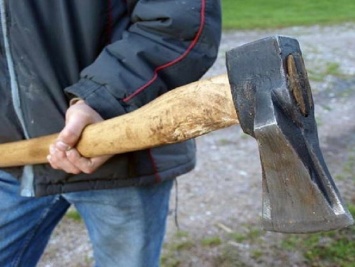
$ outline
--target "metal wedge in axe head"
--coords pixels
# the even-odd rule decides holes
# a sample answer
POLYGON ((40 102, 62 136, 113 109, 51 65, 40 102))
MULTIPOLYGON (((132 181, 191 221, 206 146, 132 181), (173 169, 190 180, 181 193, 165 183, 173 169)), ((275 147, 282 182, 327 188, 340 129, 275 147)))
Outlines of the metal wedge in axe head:
POLYGON ((254 137, 258 143, 262 168, 263 204, 262 219, 264 230, 291 233, 303 233, 332 230, 348 226, 353 223, 353 218, 345 206, 324 161, 319 144, 311 90, 298 42, 292 38, 277 36, 262 39, 242 46, 227 52, 227 67, 233 98, 240 124, 244 132, 254 137))

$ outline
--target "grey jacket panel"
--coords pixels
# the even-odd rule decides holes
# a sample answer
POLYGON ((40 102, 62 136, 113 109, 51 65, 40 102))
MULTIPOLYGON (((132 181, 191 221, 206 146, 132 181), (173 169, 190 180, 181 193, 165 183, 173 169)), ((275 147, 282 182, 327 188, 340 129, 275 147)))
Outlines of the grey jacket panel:
POLYGON ((113 117, 140 107, 160 95, 171 89, 196 80, 201 77, 214 62, 217 52, 220 35, 220 29, 219 20, 216 21, 216 14, 219 9, 219 1, 203 1, 199 0, 183 1, 169 0, 171 1, 137 1, 130 18, 131 22, 126 31, 103 50, 95 61, 82 72, 81 81, 66 90, 71 93, 84 99, 106 118, 113 117), (117 101, 116 106, 105 104, 110 98, 117 101), (117 109, 117 105, 121 105, 122 109, 117 109))
MULTIPOLYGON (((7 2, 7 27, 19 90, 22 113, 29 136, 35 137, 60 131, 64 125, 64 115, 71 97, 81 97, 106 119, 133 111, 173 88, 199 79, 215 61, 220 38, 221 25, 219 1, 213 0, 122 1, 82 0, 20 0, 7 2)), ((178 176, 192 169, 195 163, 195 142, 191 140, 186 142, 115 156, 93 174, 71 175, 51 168, 46 164, 34 166, 36 196, 81 190, 111 188, 123 186, 151 184, 178 176)), ((0 91, 1 103, 0 112, 0 143, 23 139, 24 135, 12 105, 7 62, 0 56, 0 91)), ((3 52, 3 42, 0 43, 0 52, 3 52)), ((20 169, 6 169, 14 173, 20 169)))

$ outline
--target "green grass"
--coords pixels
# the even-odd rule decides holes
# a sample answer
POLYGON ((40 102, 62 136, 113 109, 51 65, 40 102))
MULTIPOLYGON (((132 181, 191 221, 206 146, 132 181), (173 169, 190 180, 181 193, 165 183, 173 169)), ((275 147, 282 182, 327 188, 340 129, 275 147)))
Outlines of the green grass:
POLYGON ((163 251, 160 262, 162 267, 177 267, 181 265, 183 260, 182 258, 181 260, 181 254, 183 254, 192 249, 195 245, 195 243, 191 237, 190 237, 188 232, 184 231, 177 231, 171 241, 171 242, 164 244, 163 251))
POLYGON ((278 28, 299 25, 330 24, 336 24, 351 21, 355 21, 355 1, 351 0, 340 0, 336 1, 332 0, 292 0, 288 1, 278 0, 252 0, 248 1, 236 0, 221 0, 223 13, 223 25, 225 29, 251 29, 258 28, 262 29, 269 28, 278 28))
MULTIPOLYGON (((329 233, 322 233, 306 235, 291 235, 286 237, 282 243, 282 248, 292 251, 297 250, 303 251, 307 263, 314 267, 329 266, 337 266, 342 267, 355 266, 355 229, 353 226, 342 230, 327 232, 329 233)), ((355 206, 351 205, 350 204, 349 209, 353 216, 355 215, 355 206)))
POLYGON ((222 244, 222 241, 220 237, 216 236, 212 237, 207 237, 203 239, 202 238, 201 244, 206 247, 211 247, 218 246, 222 244))
MULTIPOLYGON (((322 267, 355 267, 355 227, 353 226, 339 230, 313 234, 285 234, 275 235, 262 231, 259 224, 250 224, 239 226, 244 229, 242 232, 220 233, 212 236, 207 236, 201 239, 195 239, 186 232, 177 232, 173 239, 168 243, 164 244, 164 248, 161 263, 161 267, 174 267, 191 266, 193 255, 210 262, 213 267, 248 267, 258 264, 257 266, 270 266, 270 258, 279 261, 278 266, 288 266, 288 258, 296 252, 299 256, 295 266, 299 266, 322 267)), ((355 215, 355 205, 349 205, 348 207, 353 216, 355 215)))
POLYGON ((69 209, 66 214, 65 217, 72 220, 79 222, 83 221, 82 220, 81 216, 80 215, 77 211, 78 210, 73 209, 69 209))

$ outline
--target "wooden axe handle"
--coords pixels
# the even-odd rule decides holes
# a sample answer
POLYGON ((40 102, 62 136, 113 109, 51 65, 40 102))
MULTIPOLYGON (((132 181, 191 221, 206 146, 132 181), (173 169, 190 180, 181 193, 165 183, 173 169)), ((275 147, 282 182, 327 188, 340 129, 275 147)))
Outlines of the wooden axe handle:
MULTIPOLYGON (((93 157, 103 155, 118 154, 126 152, 135 151, 167 144, 176 143, 196 137, 218 129, 224 128, 238 123, 238 119, 232 98, 227 75, 223 75, 212 78, 198 81, 175 89, 166 93, 144 106, 130 113, 98 123, 87 126, 84 130, 77 146, 78 151, 85 157, 93 157)), ((58 134, 45 136, 22 141, 0 144, 0 167, 6 167, 46 163, 46 158, 50 144, 54 142, 58 134)))

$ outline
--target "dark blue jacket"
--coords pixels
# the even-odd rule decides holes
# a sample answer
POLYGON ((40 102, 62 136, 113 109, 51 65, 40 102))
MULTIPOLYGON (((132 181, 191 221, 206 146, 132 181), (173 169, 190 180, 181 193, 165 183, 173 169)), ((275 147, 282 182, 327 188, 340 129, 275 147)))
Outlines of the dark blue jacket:
MULTIPOLYGON (((80 97, 106 119, 121 115, 139 108, 164 93, 179 86, 198 80, 209 68, 216 58, 220 40, 221 28, 220 1, 215 0, 36 0, 1 0, 0 67, 0 143, 20 140, 58 132, 64 127, 64 116, 71 97, 80 97)), ((195 142, 191 140, 186 142, 115 156, 93 174, 72 175, 51 168, 48 164, 28 166, 26 177, 33 175, 32 185, 37 196, 74 191, 111 188, 125 186, 150 184, 173 178, 191 170, 195 164, 195 142)), ((22 168, 6 168, 5 170, 21 178, 22 168)))

